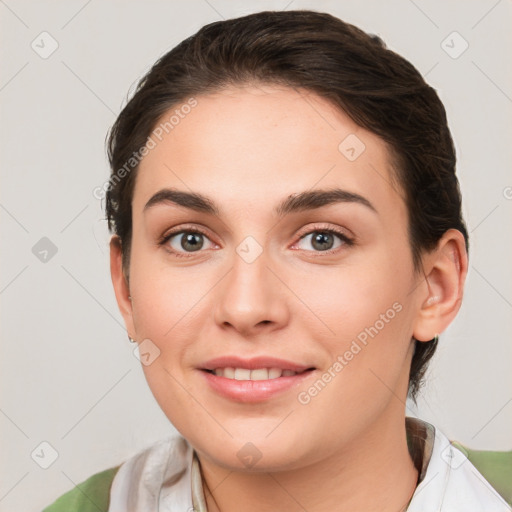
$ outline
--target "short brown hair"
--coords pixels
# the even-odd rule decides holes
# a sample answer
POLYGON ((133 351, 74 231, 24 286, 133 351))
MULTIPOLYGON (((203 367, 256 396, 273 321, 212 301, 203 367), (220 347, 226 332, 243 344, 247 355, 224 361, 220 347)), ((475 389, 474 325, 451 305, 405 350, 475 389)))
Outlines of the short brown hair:
MULTIPOLYGON (((129 171, 123 179, 111 180, 106 195, 106 212, 109 230, 120 237, 123 250, 123 267, 128 277, 132 228, 132 201, 137 165, 130 157, 144 146, 159 118, 171 108, 193 96, 217 91, 226 86, 253 83, 274 84, 309 90, 326 99, 343 111, 357 124, 381 137, 389 146, 394 172, 393 179, 399 183, 408 211, 408 230, 415 271, 421 271, 421 252, 433 250, 441 237, 450 227, 462 231, 468 251, 468 235, 461 211, 461 195, 455 171, 456 157, 444 107, 435 90, 427 84, 412 64, 386 47, 380 37, 370 34, 329 14, 307 10, 266 11, 208 24, 160 58, 140 81, 133 96, 115 121, 108 138, 108 154, 113 178, 129 162, 129 171)), ((437 339, 426 343, 416 340, 409 378, 409 394, 415 400, 428 363, 435 351, 437 339)))

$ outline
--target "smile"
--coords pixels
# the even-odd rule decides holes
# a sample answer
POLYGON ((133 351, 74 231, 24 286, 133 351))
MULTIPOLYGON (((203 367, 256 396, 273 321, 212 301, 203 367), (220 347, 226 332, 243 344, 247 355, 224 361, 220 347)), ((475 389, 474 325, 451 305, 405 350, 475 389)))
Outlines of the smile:
POLYGON ((217 368, 211 371, 214 375, 240 381, 247 381, 245 380, 257 381, 273 379, 297 375, 298 372, 286 369, 276 368, 262 368, 252 369, 240 368, 227 367, 223 368, 217 368))
POLYGON ((204 377, 211 391, 231 401, 246 403, 253 403, 264 402, 294 389, 298 386, 304 385, 307 380, 317 373, 313 367, 299 372, 288 369, 275 368, 255 368, 251 369, 243 368, 225 367, 212 370, 204 369, 200 372, 204 377))

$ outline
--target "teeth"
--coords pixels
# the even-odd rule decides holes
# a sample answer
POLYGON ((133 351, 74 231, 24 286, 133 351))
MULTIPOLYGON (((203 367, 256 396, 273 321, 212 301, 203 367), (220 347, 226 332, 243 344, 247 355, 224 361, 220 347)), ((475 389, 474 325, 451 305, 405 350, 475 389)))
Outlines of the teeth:
MULTIPOLYGON (((235 379, 235 369, 233 368, 228 367, 228 368, 221 369, 217 369, 220 371, 220 376, 223 376, 227 378, 234 379, 235 379)), ((218 373, 214 372, 215 373, 218 375, 218 373)))
POLYGON ((269 377, 269 379, 272 379, 280 377, 282 373, 282 370, 278 368, 271 368, 268 373, 269 377))
POLYGON ((225 367, 227 368, 218 368, 213 371, 214 374, 218 376, 222 376, 226 378, 237 380, 254 380, 252 381, 274 379, 276 378, 296 375, 296 372, 289 370, 283 370, 279 368, 266 368, 252 369, 225 367))
POLYGON ((250 372, 250 380, 268 380, 269 376, 269 373, 267 369, 255 369, 250 372))
POLYGON ((235 370, 234 380, 250 380, 251 376, 251 370, 247 369, 243 369, 237 368, 235 370))

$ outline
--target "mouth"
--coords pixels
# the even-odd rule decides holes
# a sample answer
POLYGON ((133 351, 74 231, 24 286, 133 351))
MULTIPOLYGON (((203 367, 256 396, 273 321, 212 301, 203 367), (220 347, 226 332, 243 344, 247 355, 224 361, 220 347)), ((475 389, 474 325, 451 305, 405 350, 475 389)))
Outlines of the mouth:
MULTIPOLYGON (((234 356, 214 359, 204 364, 202 368, 198 368, 205 379, 205 383, 211 391, 229 401, 250 404, 265 402, 279 396, 286 397, 286 392, 290 393, 299 386, 308 384, 308 380, 313 378, 316 374, 317 367, 302 365, 280 359, 265 357, 261 357, 245 360, 234 356)), ((292 400, 292 394, 288 394, 289 399, 292 400)))
POLYGON ((277 367, 263 368, 253 368, 255 369, 232 367, 220 367, 211 370, 207 369, 202 369, 202 371, 209 373, 218 377, 223 377, 227 379, 241 381, 261 381, 277 379, 285 377, 291 377, 315 370, 317 368, 311 367, 300 371, 296 371, 289 369, 285 369, 277 367))
POLYGON ((317 368, 311 365, 298 363, 280 358, 262 355, 248 359, 235 355, 226 355, 209 360, 202 364, 198 369, 203 376, 209 389, 217 394, 234 402, 253 403, 266 401, 302 385, 316 373, 317 368))

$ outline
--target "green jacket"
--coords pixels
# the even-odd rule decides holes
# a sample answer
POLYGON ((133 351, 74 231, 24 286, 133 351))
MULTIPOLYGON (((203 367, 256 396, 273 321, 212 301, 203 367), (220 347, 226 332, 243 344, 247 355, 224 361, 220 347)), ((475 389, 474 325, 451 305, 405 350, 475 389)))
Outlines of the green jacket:
MULTIPOLYGON (((120 465, 95 474, 59 498, 51 505, 44 509, 43 512, 108 512, 111 483, 120 465)), ((508 503, 512 506, 512 451, 505 452, 472 450, 454 441, 451 443, 463 452, 477 469, 494 488, 508 503)))

